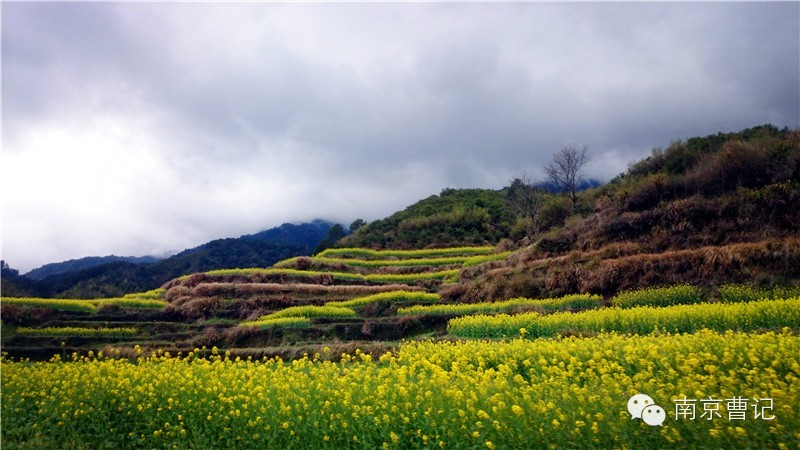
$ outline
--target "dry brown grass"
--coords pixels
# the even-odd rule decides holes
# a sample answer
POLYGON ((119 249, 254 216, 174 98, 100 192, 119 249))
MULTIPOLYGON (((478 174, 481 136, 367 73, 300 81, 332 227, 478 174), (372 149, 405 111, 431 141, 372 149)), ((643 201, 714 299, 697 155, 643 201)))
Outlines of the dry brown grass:
POLYGON ((577 292, 612 295, 622 290, 643 288, 649 286, 688 283, 700 286, 710 286, 733 282, 763 283, 778 280, 797 279, 800 275, 800 239, 792 236, 782 239, 769 239, 761 241, 652 253, 630 254, 635 248, 629 245, 613 246, 589 252, 572 252, 561 256, 524 261, 521 265, 498 268, 466 282, 460 288, 450 288, 448 299, 467 302, 503 299, 520 296, 554 296, 577 292))

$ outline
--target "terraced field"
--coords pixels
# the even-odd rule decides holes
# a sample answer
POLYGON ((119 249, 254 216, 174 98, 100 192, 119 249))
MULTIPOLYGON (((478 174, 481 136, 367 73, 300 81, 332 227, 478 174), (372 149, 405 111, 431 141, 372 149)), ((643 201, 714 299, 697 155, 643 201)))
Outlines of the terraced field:
POLYGON ((508 252, 498 252, 492 247, 462 247, 458 248, 400 251, 378 251, 362 249, 330 249, 314 257, 299 257, 283 261, 270 268, 226 269, 193 274, 173 280, 158 290, 117 299, 86 300, 68 299, 3 299, 3 349, 9 356, 47 359, 56 354, 118 351, 122 354, 132 355, 136 346, 150 352, 157 349, 185 354, 196 348, 217 346, 242 356, 291 356, 313 351, 325 346, 335 348, 332 357, 359 347, 381 351, 396 345, 400 339, 445 334, 447 317, 400 317, 396 309, 439 302, 437 291, 443 285, 457 280, 460 269, 508 257, 508 252))
POLYGON ((460 270, 508 256, 489 247, 382 252, 360 249, 333 249, 314 257, 292 258, 270 268, 215 271, 174 279, 160 290, 119 299, 92 300, 3 299, 2 442, 24 448, 370 448, 798 448, 800 444, 800 293, 797 288, 762 289, 727 284, 711 290, 683 285, 624 292, 608 299, 588 293, 541 299, 517 298, 462 304, 445 302, 439 292, 458 279, 460 270), (630 406, 636 393, 654 400, 650 410, 630 406), (48 362, 17 362, 8 357, 53 358, 48 362))

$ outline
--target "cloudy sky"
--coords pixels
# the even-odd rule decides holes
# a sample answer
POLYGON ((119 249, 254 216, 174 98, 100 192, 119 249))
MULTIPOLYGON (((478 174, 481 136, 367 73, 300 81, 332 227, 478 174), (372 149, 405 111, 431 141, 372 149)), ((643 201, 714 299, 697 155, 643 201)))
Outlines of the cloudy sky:
POLYGON ((524 171, 538 179, 553 152, 569 144, 588 145, 595 155, 587 175, 606 180, 625 170, 627 164, 674 140, 769 123, 794 128, 800 126, 800 5, 796 3, 621 3, 393 4, 134 3, 2 3, 2 258, 22 273, 41 264, 89 255, 147 255, 187 248, 215 238, 240 236, 281 224, 323 218, 349 224, 354 218, 378 219, 447 187, 500 188, 524 171))

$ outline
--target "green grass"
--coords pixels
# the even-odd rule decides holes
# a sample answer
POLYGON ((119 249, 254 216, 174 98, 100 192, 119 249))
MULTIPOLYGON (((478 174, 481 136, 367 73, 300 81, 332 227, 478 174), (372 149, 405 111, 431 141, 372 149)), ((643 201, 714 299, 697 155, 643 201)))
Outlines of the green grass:
POLYGON ((317 257, 313 259, 320 263, 333 265, 336 264, 341 264, 353 267, 371 268, 388 267, 410 267, 427 266, 432 267, 450 265, 461 265, 469 258, 460 256, 454 257, 420 258, 398 259, 365 259, 343 258, 317 257))
POLYGON ((746 302, 764 299, 779 299, 796 297, 800 296, 800 287, 778 287, 771 289, 762 288, 738 284, 729 284, 718 287, 718 292, 720 300, 724 302, 746 302))
POLYGON ((430 281, 434 280, 449 281, 453 281, 457 280, 459 273, 459 269, 452 269, 454 270, 449 270, 433 272, 428 272, 408 274, 371 274, 364 276, 368 281, 378 283, 412 283, 422 281, 430 281))
POLYGON ((0 305, 11 306, 17 306, 37 308, 44 308, 57 310, 76 311, 80 311, 93 313, 96 309, 95 304, 87 300, 65 299, 26 298, 1 298, 0 305))
POLYGON ((40 298, 1 298, 0 304, 26 307, 73 311, 80 311, 94 313, 98 307, 105 305, 115 305, 126 308, 142 308, 159 309, 166 305, 165 301, 156 299, 151 297, 139 297, 132 295, 118 298, 92 299, 62 299, 40 298))
POLYGON ((256 321, 243 322, 239 325, 244 327, 251 326, 255 326, 262 329, 267 328, 285 327, 286 328, 303 328, 309 326, 311 322, 309 318, 305 317, 277 317, 275 318, 263 319, 254 320, 256 321))
POLYGON ((336 318, 351 318, 356 317, 356 313, 351 309, 343 307, 303 305, 304 306, 295 306, 286 308, 281 310, 261 317, 258 321, 277 318, 288 317, 302 317, 311 318, 315 317, 336 318))
POLYGON ((42 328, 20 327, 15 330, 17 334, 25 336, 48 336, 67 337, 71 336, 94 337, 118 337, 135 336, 140 332, 137 328, 127 327, 99 328, 75 327, 48 327, 42 328))
POLYGON ((401 291, 391 291, 367 296, 357 297, 353 299, 345 301, 331 302, 326 303, 326 306, 345 307, 353 307, 366 305, 383 301, 388 302, 437 302, 439 299, 439 295, 430 293, 401 291))
POLYGON ((114 305, 125 308, 159 309, 167 305, 166 301, 149 298, 126 297, 121 298, 105 299, 99 299, 89 300, 89 302, 98 307, 105 305, 114 305))
MULTIPOLYGON (((284 276, 296 278, 310 278, 322 276, 329 276, 337 280, 356 282, 367 280, 364 275, 340 272, 306 271, 301 270, 284 268, 237 268, 235 269, 221 269, 205 272, 205 275, 213 277, 245 275, 269 275, 284 276)), ((192 275, 188 275, 181 278, 187 278, 192 275)))
POLYGON ((346 258, 314 257, 315 261, 326 264, 342 264, 353 267, 371 268, 384 267, 431 267, 453 265, 460 265, 464 267, 472 266, 486 262, 504 259, 509 256, 512 252, 503 252, 485 255, 469 256, 454 256, 423 258, 393 259, 364 259, 346 258))
POLYGON ((445 248, 406 250, 374 250, 362 248, 335 248, 327 249, 316 256, 322 258, 331 257, 354 258, 362 259, 409 258, 427 258, 451 256, 469 256, 490 254, 494 252, 496 248, 489 246, 481 247, 465 247, 445 248))
POLYGON ((397 309, 399 315, 462 315, 480 313, 493 313, 510 312, 515 309, 522 308, 536 308, 548 312, 567 309, 583 309, 600 307, 602 298, 596 295, 582 294, 578 294, 555 298, 536 299, 522 298, 517 298, 503 301, 491 302, 429 305, 416 305, 397 309))
POLYGON ((628 308, 638 306, 668 306, 680 304, 689 304, 698 303, 703 300, 702 292, 698 288, 685 284, 672 286, 656 288, 653 287, 644 289, 621 292, 612 299, 610 304, 623 308, 628 308))
POLYGON ((242 269, 222 269, 205 272, 205 275, 212 277, 218 277, 244 275, 262 275, 267 276, 272 275, 285 276, 295 278, 301 278, 330 277, 335 280, 350 282, 396 283, 412 283, 417 281, 436 280, 452 280, 457 278, 459 270, 457 269, 433 272, 429 272, 408 274, 375 274, 363 275, 354 273, 336 272, 310 271, 304 271, 295 269, 253 268, 244 268, 242 269))

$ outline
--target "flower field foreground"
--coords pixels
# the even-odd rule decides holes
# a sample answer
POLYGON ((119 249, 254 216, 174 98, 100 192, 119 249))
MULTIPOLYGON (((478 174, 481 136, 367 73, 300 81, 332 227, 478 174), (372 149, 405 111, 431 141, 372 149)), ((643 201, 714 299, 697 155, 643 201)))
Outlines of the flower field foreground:
POLYGON ((343 448, 677 448, 797 448, 800 443, 800 337, 787 330, 762 334, 702 331, 695 334, 644 336, 604 334, 591 338, 544 339, 497 342, 411 342, 377 359, 361 354, 335 362, 306 357, 289 363, 276 359, 262 361, 155 356, 137 361, 75 357, 69 362, 38 363, 2 361, 2 443, 33 448, 172 448, 184 449, 343 448), (663 426, 652 426, 639 419, 632 419, 626 405, 630 396, 646 393, 667 412, 663 426), (676 414, 676 400, 695 400, 698 414, 692 419, 676 414), (719 399, 719 408, 706 419, 700 402, 719 399), (744 417, 730 415, 735 409, 744 402, 744 417))

